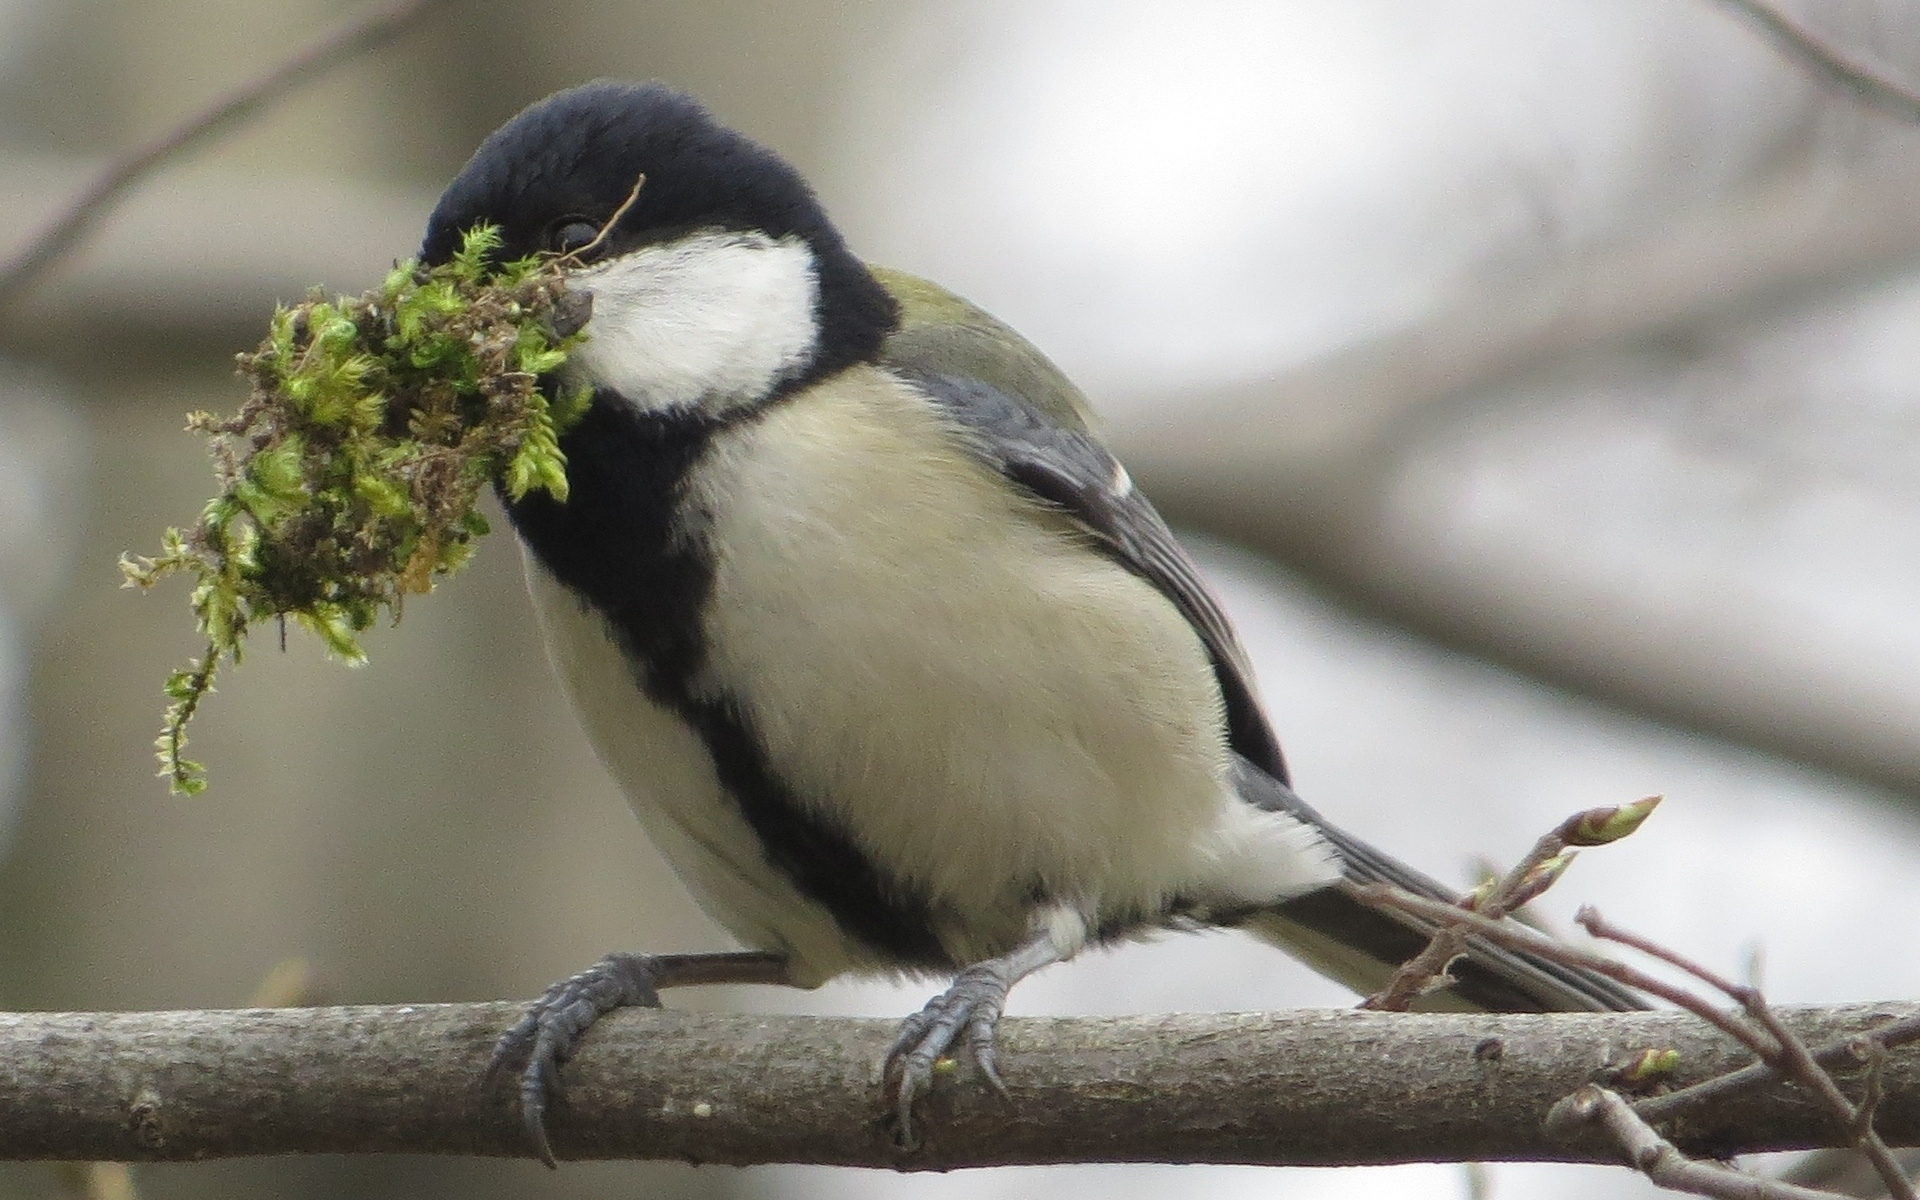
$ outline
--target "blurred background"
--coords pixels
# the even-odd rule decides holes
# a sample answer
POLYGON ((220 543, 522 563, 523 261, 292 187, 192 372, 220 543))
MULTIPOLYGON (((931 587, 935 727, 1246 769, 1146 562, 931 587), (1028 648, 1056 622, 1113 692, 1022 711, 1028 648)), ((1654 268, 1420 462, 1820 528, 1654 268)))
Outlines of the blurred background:
MULTIPOLYGON (((612 949, 690 950, 724 944, 644 841, 549 679, 508 543, 488 544, 472 569, 369 641, 370 667, 337 669, 305 638, 256 647, 195 723, 213 786, 198 800, 171 799, 151 773, 164 673, 197 650, 182 589, 124 593, 114 560, 194 517, 210 479, 183 412, 237 405, 230 355, 258 340, 271 305, 315 285, 358 293, 414 248, 436 193, 488 129, 545 92, 599 75, 670 80, 800 165, 865 256, 938 278, 1023 329, 1089 390, 1135 475, 1199 548, 1250 646, 1302 793, 1338 821, 1447 879, 1467 882, 1483 857, 1507 863, 1570 810, 1662 792, 1668 805, 1628 844, 1587 855, 1545 904, 1563 919, 1579 901, 1728 971, 1756 958, 1777 1001, 1818 1002, 1920 995, 1920 205, 1920 132, 1817 87, 1716 0, 453 0, 400 40, 321 80, 152 182, 0 323, 0 1006, 42 1010, 238 1005, 290 954, 315 963, 326 1002, 404 1002, 527 996, 612 949)), ((1651 1190, 1622 1170, 1533 1166, 1315 1171, 1127 1167, 963 1172, 929 1179, 850 1171, 320 1158, 136 1169, 142 1197, 196 1197, 1087 1197, 1634 1196, 1651 1190)), ((22 244, 91 173, 343 18, 326 0, 0 0, 0 249, 22 244)), ((1255 942, 1212 934, 1092 955, 1022 985, 1013 1012, 1119 1012, 1350 1004, 1353 999, 1255 942)), ((1806 0, 1788 10, 1888 77, 1920 81, 1920 5, 1806 0)), ((675 1004, 903 1015, 934 985, 836 984, 806 995, 713 991, 675 1004)), ((62 1196, 53 1168, 0 1166, 0 1199, 62 1196)))

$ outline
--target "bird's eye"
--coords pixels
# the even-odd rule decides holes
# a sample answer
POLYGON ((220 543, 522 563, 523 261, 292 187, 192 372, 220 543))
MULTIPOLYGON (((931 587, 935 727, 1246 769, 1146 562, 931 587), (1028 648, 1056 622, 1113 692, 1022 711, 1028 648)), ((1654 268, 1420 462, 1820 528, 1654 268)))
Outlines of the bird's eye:
POLYGON ((574 253, 591 244, 600 232, 599 227, 591 222, 575 218, 569 218, 556 223, 551 229, 548 240, 550 248, 562 254, 574 253))

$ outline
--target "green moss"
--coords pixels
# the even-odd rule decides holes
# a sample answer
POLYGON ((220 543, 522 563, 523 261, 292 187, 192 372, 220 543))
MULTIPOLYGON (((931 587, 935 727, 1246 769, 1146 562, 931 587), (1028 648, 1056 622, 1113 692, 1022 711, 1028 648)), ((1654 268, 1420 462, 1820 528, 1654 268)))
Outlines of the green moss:
POLYGON ((205 787, 205 769, 185 757, 185 727, 212 686, 222 657, 238 664, 249 629, 263 620, 295 619, 346 664, 365 662, 359 638, 385 612, 398 621, 406 595, 424 593, 468 561, 488 525, 475 508, 483 488, 497 478, 512 498, 543 490, 564 502, 568 488, 559 438, 590 404, 589 392, 541 385, 582 338, 583 297, 565 291, 563 261, 541 256, 492 267, 499 231, 483 226, 469 233, 451 262, 431 269, 403 262, 375 289, 356 299, 312 294, 304 303, 276 311, 261 347, 237 358, 251 393, 233 418, 191 413, 187 425, 210 436, 219 490, 190 531, 166 530, 157 557, 122 556, 128 586, 147 588, 174 572, 192 576, 191 607, 207 643, 205 654, 169 676, 164 689, 169 702, 157 747, 162 771, 175 792, 193 794, 205 787))

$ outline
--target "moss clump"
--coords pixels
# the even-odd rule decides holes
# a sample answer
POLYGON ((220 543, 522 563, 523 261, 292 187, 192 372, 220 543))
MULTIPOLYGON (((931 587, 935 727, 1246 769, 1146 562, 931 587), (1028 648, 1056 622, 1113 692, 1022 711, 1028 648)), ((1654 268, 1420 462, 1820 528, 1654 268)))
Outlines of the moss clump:
POLYGON ((211 687, 222 656, 237 664, 252 625, 290 617, 317 635, 332 656, 353 665, 365 661, 359 638, 385 609, 397 622, 406 596, 423 593, 467 562, 488 525, 476 508, 482 488, 497 479, 514 499, 540 489, 564 501, 568 488, 558 438, 587 409, 587 391, 543 388, 542 383, 581 339, 589 298, 563 287, 565 260, 543 255, 494 267, 499 231, 482 226, 469 233, 452 261, 427 270, 410 261, 395 267, 381 286, 356 299, 313 294, 302 304, 278 310, 259 349, 238 356, 239 372, 251 382, 249 398, 230 419, 190 413, 187 427, 210 436, 219 490, 190 531, 167 529, 158 557, 122 556, 127 585, 147 588, 173 572, 192 576, 191 606, 207 644, 206 653, 166 679, 168 706, 157 747, 163 775, 178 794, 204 789, 205 769, 184 757, 186 725, 211 687))

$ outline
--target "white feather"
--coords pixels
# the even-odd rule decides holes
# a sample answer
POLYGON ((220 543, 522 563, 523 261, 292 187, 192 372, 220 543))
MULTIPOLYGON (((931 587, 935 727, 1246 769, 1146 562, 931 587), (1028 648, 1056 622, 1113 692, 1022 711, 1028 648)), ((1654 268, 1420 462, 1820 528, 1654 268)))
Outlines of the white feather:
POLYGON ((1077 906, 1094 923, 1104 914, 1158 913, 1174 898, 1225 904, 1279 900, 1331 882, 1337 871, 1325 842, 1296 819, 1251 808, 1231 788, 1219 691, 1201 642, 1172 604, 1150 585, 1097 553, 1061 517, 1027 501, 958 448, 958 435, 923 397, 880 369, 856 368, 725 434, 690 490, 691 508, 711 514, 703 533, 719 553, 707 621, 708 687, 740 697, 775 771, 851 833, 868 856, 954 916, 942 939, 962 961, 1005 952, 1028 932, 1034 892, 1077 906))
POLYGON ((637 250, 576 273, 569 284, 592 293, 593 309, 585 342, 573 352, 565 369, 573 377, 614 389, 633 405, 655 411, 704 406, 717 411, 765 396, 777 382, 804 366, 815 344, 818 285, 811 249, 799 238, 774 239, 763 233, 706 231, 637 250))

